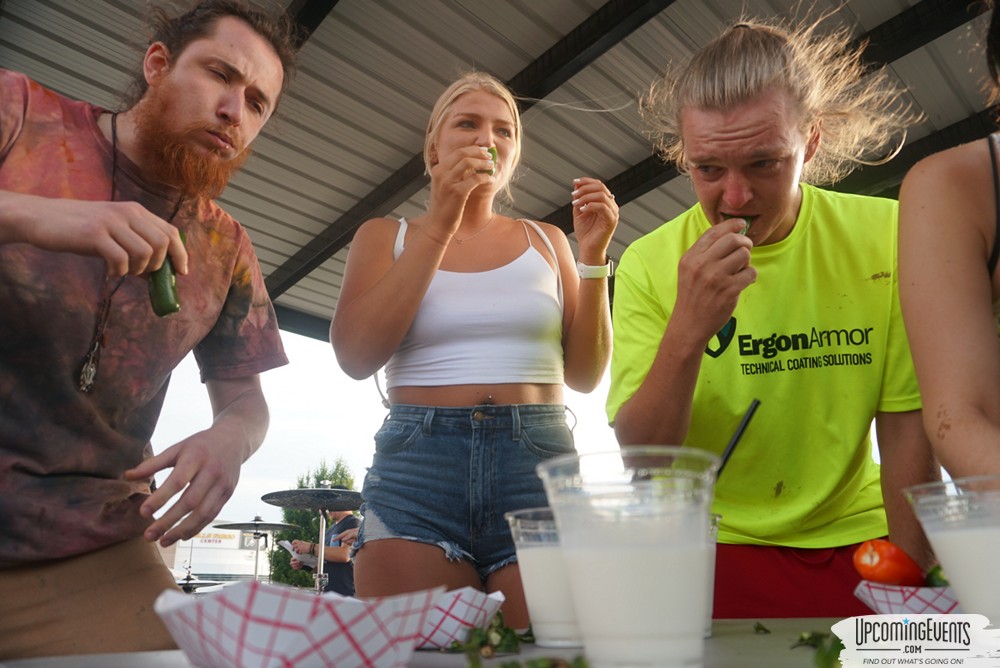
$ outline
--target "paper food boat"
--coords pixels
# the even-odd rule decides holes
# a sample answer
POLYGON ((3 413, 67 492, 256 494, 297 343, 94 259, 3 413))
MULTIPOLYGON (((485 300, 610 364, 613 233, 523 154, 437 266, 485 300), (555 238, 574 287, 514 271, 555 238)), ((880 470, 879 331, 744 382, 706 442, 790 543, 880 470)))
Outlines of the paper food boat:
POLYGON ((417 647, 423 649, 449 649, 453 642, 465 643, 471 628, 487 628, 506 597, 500 592, 495 592, 488 595, 471 587, 466 587, 441 594, 428 615, 417 647))
POLYGON ((924 587, 889 585, 862 580, 853 591, 856 596, 878 614, 959 614, 958 601, 951 587, 924 587))
POLYGON ((202 668, 263 668, 293 666, 300 668, 335 666, 339 668, 401 668, 407 665, 418 642, 429 613, 443 588, 378 599, 360 600, 329 593, 318 596, 310 591, 252 581, 231 586, 210 596, 193 597, 171 590, 164 591, 155 601, 155 609, 190 662, 202 668))

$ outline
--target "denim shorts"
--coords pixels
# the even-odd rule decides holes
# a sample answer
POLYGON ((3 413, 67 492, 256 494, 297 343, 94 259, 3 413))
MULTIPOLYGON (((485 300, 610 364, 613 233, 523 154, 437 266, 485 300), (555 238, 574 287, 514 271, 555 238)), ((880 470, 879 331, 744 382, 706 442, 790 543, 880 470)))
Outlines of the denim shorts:
POLYGON ((487 405, 454 408, 395 404, 375 437, 375 456, 364 481, 362 513, 364 518, 355 549, 360 549, 366 541, 397 537, 442 547, 449 560, 468 559, 482 578, 517 560, 505 513, 513 510, 548 505, 544 490, 535 470, 537 464, 555 456, 575 452, 572 433, 567 423, 564 405, 487 405))

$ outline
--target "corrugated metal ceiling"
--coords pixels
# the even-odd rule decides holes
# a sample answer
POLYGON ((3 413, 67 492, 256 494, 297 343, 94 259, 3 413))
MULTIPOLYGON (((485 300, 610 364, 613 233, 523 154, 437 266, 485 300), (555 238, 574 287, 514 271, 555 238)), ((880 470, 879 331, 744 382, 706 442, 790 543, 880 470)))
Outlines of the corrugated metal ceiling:
MULTIPOLYGON (((785 15, 800 3, 794 0, 398 0, 290 0, 290 10, 296 16, 325 16, 303 46, 299 73, 279 112, 256 143, 256 154, 219 200, 250 232, 285 329, 323 338, 339 292, 347 245, 356 226, 372 215, 417 215, 428 197, 419 154, 428 113, 439 92, 460 72, 475 67, 511 81, 528 102, 522 167, 510 213, 559 223, 573 177, 592 174, 611 183, 623 206, 612 254, 695 202, 689 184, 653 159, 634 106, 637 95, 671 59, 685 56, 736 17, 785 15)), ((839 187, 868 192, 893 191, 906 167, 923 154, 985 134, 991 129, 982 90, 985 68, 979 37, 986 31, 982 9, 963 0, 818 0, 813 7, 872 39, 871 57, 887 61, 926 119, 909 133, 907 150, 886 167, 861 171, 839 187)), ((65 94, 113 107, 144 42, 145 3, 138 0, 5 0, 0 3, 0 66, 16 69, 65 94)))

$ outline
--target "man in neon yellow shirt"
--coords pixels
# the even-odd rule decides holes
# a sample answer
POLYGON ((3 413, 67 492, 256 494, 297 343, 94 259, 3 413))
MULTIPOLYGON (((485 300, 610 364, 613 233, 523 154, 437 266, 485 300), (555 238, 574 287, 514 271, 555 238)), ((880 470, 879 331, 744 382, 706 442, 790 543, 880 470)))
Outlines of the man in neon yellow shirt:
POLYGON ((658 149, 688 173, 700 203, 629 247, 622 259, 615 285, 612 378, 607 410, 620 444, 678 443, 721 452, 754 397, 762 403, 718 482, 714 511, 721 514, 714 614, 718 617, 846 616, 871 612, 852 595, 859 578, 850 561, 857 543, 886 534, 921 562, 928 559, 927 543, 901 492, 905 486, 935 478, 937 470, 921 425, 920 400, 899 309, 896 281, 896 206, 894 201, 826 192, 800 181, 831 182, 850 171, 862 153, 889 141, 906 114, 885 112, 897 97, 878 74, 866 79, 849 49, 847 33, 817 36, 814 25, 790 30, 761 23, 741 23, 728 29, 651 89, 643 108, 658 134, 658 149), (869 429, 875 418, 883 466, 872 461, 869 429))

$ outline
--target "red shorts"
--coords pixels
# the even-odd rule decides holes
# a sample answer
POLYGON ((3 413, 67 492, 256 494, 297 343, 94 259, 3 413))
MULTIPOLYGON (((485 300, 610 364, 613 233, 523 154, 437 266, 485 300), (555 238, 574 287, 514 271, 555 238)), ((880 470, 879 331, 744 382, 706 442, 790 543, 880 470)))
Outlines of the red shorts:
POLYGON ((861 579, 853 567, 853 554, 858 545, 815 549, 769 546, 719 544, 717 548, 713 618, 847 617, 874 614, 866 605, 854 596, 853 591, 861 579))

